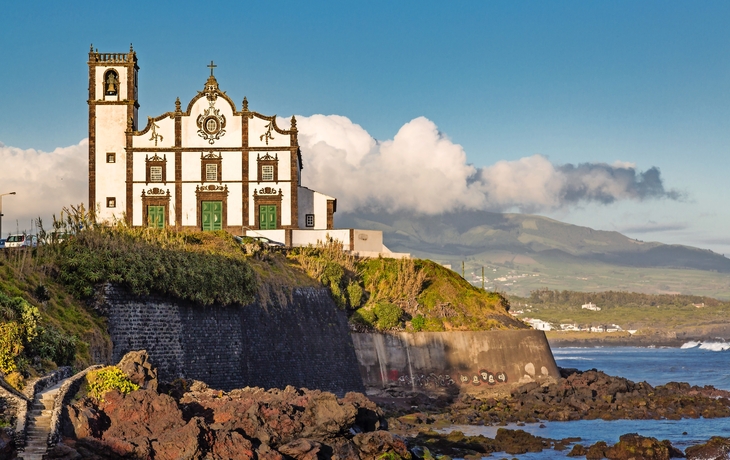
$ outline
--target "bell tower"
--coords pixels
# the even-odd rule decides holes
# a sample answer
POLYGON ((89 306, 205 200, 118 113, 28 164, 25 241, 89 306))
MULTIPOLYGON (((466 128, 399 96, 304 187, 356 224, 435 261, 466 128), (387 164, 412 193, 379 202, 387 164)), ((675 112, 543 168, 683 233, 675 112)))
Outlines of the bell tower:
POLYGON ((126 188, 131 187, 131 183, 127 183, 127 170, 131 171, 131 158, 126 155, 127 144, 131 141, 131 133, 137 129, 138 111, 138 69, 136 54, 131 45, 128 53, 100 53, 91 46, 89 53, 89 181, 89 210, 94 209, 99 220, 107 220, 115 217, 120 218, 126 208, 126 188))

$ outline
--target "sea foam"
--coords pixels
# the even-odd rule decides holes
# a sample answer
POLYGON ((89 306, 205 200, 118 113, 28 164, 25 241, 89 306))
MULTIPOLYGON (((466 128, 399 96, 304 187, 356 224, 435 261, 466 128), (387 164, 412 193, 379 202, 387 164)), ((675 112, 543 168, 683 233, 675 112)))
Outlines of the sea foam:
POLYGON ((715 351, 724 351, 730 349, 730 343, 720 342, 709 342, 700 344, 699 348, 701 349, 715 351))
POLYGON ((702 342, 690 341, 685 343, 679 348, 683 349, 687 349, 694 348, 700 345, 701 343, 702 342))

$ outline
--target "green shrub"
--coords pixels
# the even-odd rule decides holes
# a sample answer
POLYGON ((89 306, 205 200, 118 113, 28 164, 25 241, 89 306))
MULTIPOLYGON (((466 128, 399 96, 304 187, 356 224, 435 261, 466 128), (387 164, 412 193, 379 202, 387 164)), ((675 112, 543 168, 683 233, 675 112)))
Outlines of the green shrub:
POLYGON ((42 360, 52 360, 56 364, 64 365, 72 363, 76 350, 76 339, 64 333, 49 325, 44 327, 40 325, 41 316, 38 309, 20 297, 10 298, 0 292, 0 371, 7 373, 16 371, 25 372, 31 359, 36 357, 42 360))
POLYGON ((77 339, 54 328, 48 327, 39 327, 39 332, 36 339, 29 344, 28 353, 32 356, 37 356, 44 360, 52 361, 56 364, 65 365, 73 362, 77 347, 77 339))
POLYGON ((116 390, 123 394, 127 394, 140 388, 139 386, 133 383, 121 369, 115 366, 109 366, 104 368, 92 371, 85 376, 88 383, 88 387, 89 395, 102 402, 104 394, 112 390, 116 390))
POLYGON ((355 323, 370 327, 375 327, 376 316, 373 310, 366 307, 363 307, 358 309, 351 315, 350 320, 355 323))
POLYGON ((226 305, 235 303, 246 304, 253 300, 256 287, 255 275, 239 246, 230 235, 219 232, 208 234, 175 233, 171 230, 151 231, 113 227, 80 232, 75 238, 63 244, 57 262, 60 278, 75 296, 82 298, 91 296, 99 283, 110 282, 122 284, 136 294, 142 295, 156 292, 206 305, 217 303, 226 305), (201 242, 209 242, 206 247, 201 242))
POLYGON ((5 381, 13 387, 20 391, 25 387, 25 379, 20 372, 15 371, 10 373, 5 377, 5 381))
POLYGON ((364 293, 362 287, 356 281, 351 281, 347 288, 348 297, 349 299, 350 307, 354 309, 359 307, 361 305, 364 293))
POLYGON ((0 324, 0 371, 7 374, 16 371, 18 368, 17 359, 24 350, 24 329, 18 322, 8 322, 0 324))
POLYGON ((426 323, 426 319, 423 315, 419 314, 411 319, 411 326, 415 332, 419 332, 422 331, 426 323))
POLYGON ((426 332, 441 332, 445 331, 445 328, 442 319, 438 318, 428 317, 430 318, 426 318, 422 330, 426 332))
POLYGON ((395 304, 382 302, 375 305, 374 312, 377 318, 376 326, 380 330, 388 330, 393 329, 399 326, 401 322, 400 319, 403 314, 403 310, 396 305, 395 304))
POLYGON ((356 324, 360 324, 380 331, 395 329, 401 325, 401 318, 404 313, 402 309, 395 305, 390 303, 380 303, 373 305, 359 308, 350 316, 350 321, 356 324))

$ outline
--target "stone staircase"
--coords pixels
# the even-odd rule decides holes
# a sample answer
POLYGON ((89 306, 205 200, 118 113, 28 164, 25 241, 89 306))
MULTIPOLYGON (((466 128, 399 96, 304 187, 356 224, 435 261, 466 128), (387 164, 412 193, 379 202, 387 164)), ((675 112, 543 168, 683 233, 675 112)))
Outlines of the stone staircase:
POLYGON ((28 419, 26 431, 27 437, 26 445, 24 451, 18 453, 18 460, 42 460, 43 456, 47 452, 50 429, 51 415, 54 405, 55 398, 61 386, 65 380, 62 380, 55 385, 39 392, 35 396, 32 405, 28 414, 28 419))

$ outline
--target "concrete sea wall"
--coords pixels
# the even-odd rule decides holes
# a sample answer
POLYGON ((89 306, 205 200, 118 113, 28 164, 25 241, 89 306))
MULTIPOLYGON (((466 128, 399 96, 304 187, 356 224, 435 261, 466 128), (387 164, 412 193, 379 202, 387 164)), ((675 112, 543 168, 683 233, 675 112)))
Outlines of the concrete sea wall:
POLYGON ((366 386, 373 387, 399 386, 412 390, 457 386, 466 391, 482 389, 486 387, 543 380, 550 377, 559 378, 558 369, 544 333, 536 330, 516 330, 512 331, 393 333, 357 333, 352 335, 361 375, 366 386))
POLYGON ((210 387, 226 390, 248 386, 273 387, 283 388, 287 385, 330 391, 340 394, 350 391, 364 391, 345 313, 337 308, 325 288, 298 288, 293 291, 290 301, 283 303, 274 301, 266 306, 256 303, 244 306, 200 306, 159 296, 134 296, 118 286, 108 285, 104 287, 104 302, 98 309, 108 317, 110 334, 113 345, 112 362, 118 362, 128 351, 146 349, 163 380, 182 377, 205 381, 210 387))

